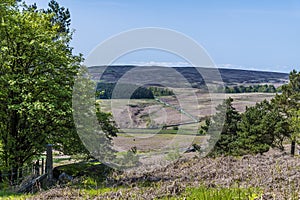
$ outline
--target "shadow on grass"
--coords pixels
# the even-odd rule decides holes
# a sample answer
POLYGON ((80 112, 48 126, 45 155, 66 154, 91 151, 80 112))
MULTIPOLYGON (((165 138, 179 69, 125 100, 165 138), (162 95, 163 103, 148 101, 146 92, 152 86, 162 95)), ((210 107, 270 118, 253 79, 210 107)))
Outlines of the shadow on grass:
POLYGON ((90 161, 74 163, 65 165, 58 166, 53 169, 53 177, 58 180, 60 174, 65 173, 75 178, 81 177, 92 178, 100 182, 106 179, 114 170, 111 168, 95 160, 94 161, 90 161))

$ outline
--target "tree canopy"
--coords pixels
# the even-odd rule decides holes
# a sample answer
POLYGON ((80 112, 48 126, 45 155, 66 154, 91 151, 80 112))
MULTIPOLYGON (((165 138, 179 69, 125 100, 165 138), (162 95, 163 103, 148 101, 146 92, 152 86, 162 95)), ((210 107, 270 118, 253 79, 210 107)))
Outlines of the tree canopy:
POLYGON ((219 138, 215 138, 213 134, 210 139, 211 144, 216 143, 212 151, 209 155, 236 155, 264 153, 272 147, 276 147, 282 150, 284 149, 283 142, 290 138, 291 142, 291 154, 295 154, 295 148, 297 140, 300 136, 300 130, 299 126, 300 122, 300 73, 294 70, 290 74, 290 79, 289 83, 282 86, 282 93, 275 96, 270 102, 265 100, 255 105, 256 106, 247 107, 245 113, 239 114, 232 105, 233 99, 229 98, 216 108, 217 112, 211 119, 207 119, 205 124, 202 128, 202 133, 207 133, 210 127, 217 131, 222 130, 219 138))
POLYGON ((277 94, 273 100, 272 98, 272 101, 273 105, 277 107, 282 116, 284 116, 289 122, 290 123, 288 128, 286 131, 290 134, 291 146, 291 154, 293 154, 294 156, 295 150, 296 140, 300 137, 299 132, 297 129, 297 126, 295 126, 295 119, 297 122, 297 113, 299 112, 300 108, 300 73, 295 70, 294 70, 290 72, 289 79, 289 83, 282 86, 282 92, 281 94, 277 94))
POLYGON ((69 17, 60 18, 65 12, 60 9, 58 13, 52 7, 46 12, 42 10, 38 10, 33 6, 19 5, 12 1, 7 1, 0 4, 1 13, 0 34, 0 76, 0 135, 2 146, 2 153, 1 158, 7 167, 16 167, 20 166, 45 150, 45 144, 56 142, 58 138, 64 138, 65 134, 70 132, 70 128, 74 127, 71 105, 72 89, 73 82, 82 58, 72 54, 72 49, 69 44, 72 35, 68 30, 69 25, 68 21, 69 17))
POLYGON ((258 103, 254 106, 250 107, 247 107, 245 113, 243 113, 240 123, 238 125, 238 139, 236 142, 242 154, 252 153, 256 154, 259 153, 263 153, 269 150, 270 147, 277 147, 283 150, 283 142, 289 135, 286 131, 288 124, 286 119, 279 113, 278 109, 274 108, 268 101, 264 100, 263 102, 258 103))
POLYGON ((240 120, 240 115, 232 105, 233 99, 231 98, 227 98, 229 99, 224 100, 222 104, 218 105, 216 109, 217 113, 213 116, 211 122, 207 121, 212 128, 213 131, 217 131, 221 130, 220 136, 219 138, 211 137, 209 143, 215 144, 213 143, 216 142, 212 151, 210 155, 216 156, 214 155, 227 155, 234 154, 235 151, 236 153, 236 148, 233 143, 237 140, 237 125, 240 120))

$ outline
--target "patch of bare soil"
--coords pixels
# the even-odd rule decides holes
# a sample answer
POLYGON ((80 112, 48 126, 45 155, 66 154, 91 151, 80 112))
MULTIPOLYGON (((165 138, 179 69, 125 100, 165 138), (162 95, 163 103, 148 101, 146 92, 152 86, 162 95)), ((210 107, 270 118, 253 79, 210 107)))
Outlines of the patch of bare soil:
MULTIPOLYGON (((299 199, 300 183, 300 157, 292 157, 285 152, 280 152, 276 150, 272 150, 264 155, 255 155, 257 156, 247 155, 239 158, 233 157, 205 158, 200 158, 193 154, 179 160, 171 164, 166 167, 146 172, 144 169, 133 170, 109 177, 107 181, 108 186, 113 187, 122 186, 120 190, 113 192, 103 193, 93 199, 151 199, 167 196, 174 196, 178 195, 188 187, 196 187, 203 185, 210 187, 244 187, 242 188, 256 187, 261 188, 263 193, 261 199, 292 199, 292 195, 295 199, 299 199), (296 192, 298 196, 295 198, 296 192)), ((71 192, 79 199, 78 191, 72 189, 68 192, 63 189, 55 189, 39 194, 37 198, 66 198, 62 195, 67 194, 69 199, 72 198, 71 192)))
POLYGON ((161 127, 166 124, 169 125, 194 121, 190 117, 197 119, 212 115, 216 112, 215 108, 217 105, 222 103, 223 99, 230 97, 234 98, 233 106, 240 112, 244 112, 246 107, 262 101, 265 99, 269 100, 276 95, 272 93, 251 93, 231 94, 209 93, 205 93, 201 92, 197 89, 176 89, 178 96, 168 96, 160 97, 161 103, 154 100, 134 100, 126 101, 121 99, 113 100, 102 100, 103 111, 108 112, 112 112, 114 119, 117 123, 118 127, 122 129, 143 128, 154 128, 161 127))
POLYGON ((159 151, 163 149, 167 149, 171 147, 182 148, 186 148, 190 146, 193 141, 195 141, 199 144, 200 143, 204 143, 204 140, 208 138, 203 136, 188 135, 166 134, 155 134, 153 135, 147 134, 140 135, 140 137, 129 137, 119 136, 113 139, 116 148, 120 147, 124 150, 119 150, 122 151, 127 151, 131 149, 132 147, 136 147, 138 151, 145 152, 152 152, 159 151), (176 146, 173 145, 175 144, 176 146))
POLYGON ((179 123, 183 121, 190 121, 190 119, 176 110, 172 108, 164 106, 160 104, 153 105, 149 104, 138 104, 134 105, 127 105, 120 110, 115 109, 114 118, 120 128, 154 128, 161 127, 165 124, 175 124, 179 123))

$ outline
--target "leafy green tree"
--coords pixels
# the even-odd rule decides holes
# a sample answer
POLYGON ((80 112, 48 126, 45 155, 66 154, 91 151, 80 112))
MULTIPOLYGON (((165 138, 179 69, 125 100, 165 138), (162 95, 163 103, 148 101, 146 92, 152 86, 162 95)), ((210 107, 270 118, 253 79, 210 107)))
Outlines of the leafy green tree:
POLYGON ((229 97, 221 104, 216 107, 217 112, 212 118, 212 120, 210 125, 212 129, 212 131, 216 131, 221 130, 221 133, 219 138, 214 138, 214 136, 212 136, 208 142, 212 143, 216 142, 214 147, 209 155, 211 156, 222 155, 232 155, 236 153, 237 149, 235 143, 238 137, 237 133, 238 127, 238 122, 240 121, 241 117, 240 115, 232 105, 233 99, 229 97))
POLYGON ((274 85, 268 85, 268 88, 266 92, 271 93, 275 93, 276 91, 276 89, 274 85))
POLYGON ((74 77, 77 73, 79 65, 82 60, 81 56, 74 56, 69 45, 72 35, 66 32, 61 32, 61 24, 53 22, 54 13, 44 13, 43 11, 17 5, 18 4, 1 4, 0 43, 1 48, 0 59, 0 85, 1 89, 0 94, 0 136, 2 144, 2 160, 6 167, 12 167, 16 169, 32 159, 45 150, 45 144, 49 142, 54 142, 59 138, 63 138, 67 139, 65 134, 69 133, 70 127, 74 126, 71 107, 72 87, 74 81, 74 77))
POLYGON ((51 0, 48 5, 49 7, 48 9, 43 12, 50 14, 53 14, 51 20, 52 25, 57 25, 59 26, 58 33, 61 34, 69 34, 70 32, 71 18, 69 10, 62 7, 54 0, 51 0))
MULTIPOLYGON (((281 114, 291 122, 292 122, 293 114, 298 112, 299 109, 300 111, 300 72, 295 71, 294 69, 291 73, 290 71, 289 79, 289 83, 282 86, 281 88, 282 92, 281 94, 277 94, 273 100, 272 99, 273 104, 277 106, 281 114)), ((290 134, 291 144, 291 154, 294 155, 295 151, 296 141, 299 136, 299 132, 298 134, 293 128, 292 124, 287 132, 290 134)))
POLYGON ((205 120, 205 124, 200 127, 200 132, 198 133, 203 134, 207 134, 208 131, 211 123, 211 119, 210 118, 206 118, 205 120))
MULTIPOLYGON (((299 143, 300 131, 300 110, 292 109, 289 112, 290 116, 289 123, 291 129, 293 133, 292 134, 292 140, 293 140, 298 143, 299 143)), ((294 146, 293 148, 295 148, 294 146)))
MULTIPOLYGON (((95 158, 90 149, 87 149, 85 145, 89 145, 87 143, 83 144, 82 139, 78 134, 77 132, 77 128, 75 126, 73 121, 72 124, 69 126, 67 131, 61 134, 61 137, 57 137, 53 138, 51 142, 49 142, 54 144, 56 150, 60 151, 67 155, 84 154, 87 159, 90 158, 95 158)), ((111 141, 113 137, 117 137, 117 134, 119 131, 113 118, 111 113, 109 113, 101 111, 100 106, 101 108, 101 102, 97 101, 95 105, 96 106, 96 110, 95 112, 98 123, 95 125, 99 125, 104 134, 104 135, 108 140, 109 145, 112 145, 111 141)), ((96 139, 90 138, 90 140, 94 140, 96 139)), ((90 131, 89 129, 87 132, 90 131)))
POLYGON ((270 147, 277 147, 283 150, 283 141, 288 135, 284 130, 288 125, 287 120, 283 118, 280 114, 268 101, 264 100, 263 102, 259 103, 252 107, 247 107, 244 114, 243 112, 239 126, 237 145, 239 146, 239 150, 240 154, 255 154, 259 153, 261 154, 269 150, 270 147))
POLYGON ((110 162, 115 158, 115 151, 112 147, 112 138, 117 136, 118 129, 116 127, 115 123, 112 119, 112 115, 109 113, 102 113, 100 105, 99 100, 95 101, 97 95, 98 95, 97 91, 95 94, 96 83, 90 79, 90 75, 87 68, 81 67, 77 76, 76 79, 73 90, 73 97, 72 101, 74 110, 73 112, 74 120, 76 127, 77 134, 76 135, 84 145, 84 149, 81 144, 74 149, 73 147, 68 148, 76 153, 82 151, 88 155, 97 159, 104 163, 105 161, 110 162))
POLYGON ((108 139, 112 140, 114 138, 112 137, 117 137, 118 129, 116 126, 115 120, 114 122, 112 119, 112 114, 110 113, 102 112, 100 108, 99 109, 100 105, 99 103, 95 105, 98 106, 96 112, 97 119, 101 128, 105 134, 108 139))

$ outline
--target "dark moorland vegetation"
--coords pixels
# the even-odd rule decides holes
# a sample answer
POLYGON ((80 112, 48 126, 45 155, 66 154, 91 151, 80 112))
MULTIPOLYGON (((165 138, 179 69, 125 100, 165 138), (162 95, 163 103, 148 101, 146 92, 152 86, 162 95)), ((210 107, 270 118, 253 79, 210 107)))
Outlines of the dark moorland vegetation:
MULTIPOLYGON (((288 73, 268 72, 256 71, 252 71, 233 69, 217 69, 220 74, 225 86, 231 87, 234 85, 241 85, 245 84, 250 85, 263 85, 267 83, 268 85, 283 84, 288 81, 288 73)), ((109 82, 107 83, 116 82, 125 74, 140 66, 128 65, 114 65, 112 66, 97 66, 89 68, 90 72, 93 76, 93 78, 97 79, 103 82, 109 82), (99 71, 103 71, 105 67, 105 71, 101 75, 99 78, 99 71)), ((207 84, 214 80, 204 80, 202 76, 196 68, 192 67, 175 67, 171 69, 173 69, 180 73, 190 84, 193 88, 206 88, 206 84, 207 84)), ((207 68, 201 68, 200 71, 205 74, 209 74, 213 72, 213 69, 207 68)), ((165 80, 165 74, 157 73, 157 80, 165 80)), ((155 67, 159 69, 160 71, 159 67, 155 67)))

